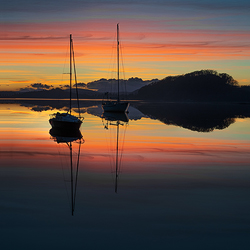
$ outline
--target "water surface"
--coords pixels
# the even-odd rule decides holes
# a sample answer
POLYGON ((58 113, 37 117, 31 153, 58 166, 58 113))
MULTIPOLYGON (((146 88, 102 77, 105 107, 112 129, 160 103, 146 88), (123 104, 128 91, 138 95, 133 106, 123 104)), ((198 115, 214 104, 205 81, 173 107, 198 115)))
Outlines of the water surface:
MULTIPOLYGON (((85 118, 81 128, 84 142, 81 146, 74 216, 71 212, 70 151, 66 143, 57 143, 50 133, 49 114, 67 108, 65 104, 31 103, 8 102, 0 104, 0 139, 1 147, 0 186, 1 246, 5 249, 104 249, 248 249, 250 236, 250 120, 247 106, 215 109, 217 114, 211 106, 205 113, 199 113, 188 107, 184 109, 172 104, 171 108, 154 109, 138 103, 132 104, 127 123, 123 118, 115 119, 102 118, 100 102, 81 102, 82 114, 85 118), (117 130, 119 126, 119 168, 116 172, 116 162, 117 130)), ((73 163, 76 164, 79 145, 76 140, 73 144, 73 163)))

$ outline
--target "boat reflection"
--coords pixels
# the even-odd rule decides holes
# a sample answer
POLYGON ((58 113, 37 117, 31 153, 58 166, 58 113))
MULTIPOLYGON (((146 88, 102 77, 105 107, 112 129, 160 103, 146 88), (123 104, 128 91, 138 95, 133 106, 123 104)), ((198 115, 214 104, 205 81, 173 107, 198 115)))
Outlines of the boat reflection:
POLYGON ((112 172, 116 173, 115 174, 115 193, 117 193, 118 187, 118 180, 121 169, 121 166, 123 153, 125 138, 126 130, 128 125, 129 119, 126 113, 122 113, 104 112, 102 116, 103 123, 106 130, 110 131, 109 137, 110 141, 109 145, 110 155, 110 160, 112 172))
POLYGON ((49 131, 51 138, 52 139, 59 144, 66 144, 69 149, 70 155, 69 153, 70 161, 70 171, 71 201, 71 213, 73 217, 75 209, 76 197, 77 185, 79 168, 80 156, 81 145, 85 142, 81 133, 80 130, 61 130, 53 128, 49 131), (77 143, 78 144, 78 148, 76 158, 76 165, 74 168, 73 163, 73 143, 77 143))

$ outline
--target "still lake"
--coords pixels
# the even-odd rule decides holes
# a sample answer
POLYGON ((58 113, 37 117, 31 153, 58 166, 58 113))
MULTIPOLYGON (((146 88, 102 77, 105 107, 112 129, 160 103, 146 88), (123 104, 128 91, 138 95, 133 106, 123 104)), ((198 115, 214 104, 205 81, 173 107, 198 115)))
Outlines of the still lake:
POLYGON ((67 101, 4 101, 0 104, 0 224, 1 249, 167 249, 249 249, 250 239, 250 105, 244 104, 229 105, 173 104, 149 104, 133 102, 129 110, 128 118, 102 116, 101 102, 95 101, 81 101, 81 110, 84 120, 81 129, 82 139, 80 144, 77 140, 72 142, 72 156, 74 179, 74 213, 72 217, 71 175, 70 152, 69 143, 59 143, 59 139, 50 131, 49 114, 66 109, 67 101), (79 154, 79 168, 77 173, 76 166, 79 154), (117 155, 118 164, 116 169, 117 155))

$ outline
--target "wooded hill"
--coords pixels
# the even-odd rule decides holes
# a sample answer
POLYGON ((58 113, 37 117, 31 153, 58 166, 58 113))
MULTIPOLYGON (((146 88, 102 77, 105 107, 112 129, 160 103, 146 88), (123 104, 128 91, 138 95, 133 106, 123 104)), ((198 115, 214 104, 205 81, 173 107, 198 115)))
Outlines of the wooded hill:
POLYGON ((250 102, 250 86, 240 86, 237 81, 233 79, 233 77, 225 73, 219 73, 213 70, 201 70, 199 71, 195 71, 187 74, 175 76, 170 76, 163 79, 157 82, 145 86, 140 89, 135 93, 134 98, 138 99, 147 100, 175 101, 195 101, 204 102, 218 101, 223 102, 225 101, 230 102, 234 101, 241 102, 250 102))

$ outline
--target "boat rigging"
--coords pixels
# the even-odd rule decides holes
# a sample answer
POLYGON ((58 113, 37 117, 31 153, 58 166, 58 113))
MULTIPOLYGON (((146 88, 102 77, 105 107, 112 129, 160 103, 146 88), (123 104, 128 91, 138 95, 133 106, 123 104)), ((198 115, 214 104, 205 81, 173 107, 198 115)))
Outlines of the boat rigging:
POLYGON ((129 103, 124 101, 121 101, 120 98, 120 77, 119 73, 120 69, 120 43, 119 26, 119 22, 117 25, 117 90, 118 88, 117 95, 117 99, 116 101, 112 100, 109 100, 103 101, 102 106, 104 112, 123 112, 123 113, 127 112, 129 105, 129 103))
POLYGON ((76 72, 75 61, 73 43, 72 35, 70 33, 70 52, 69 65, 70 71, 69 75, 70 91, 69 112, 65 113, 62 113, 58 112, 51 115, 50 114, 51 117, 49 121, 52 127, 53 128, 69 130, 72 130, 79 129, 81 125, 84 118, 80 116, 80 108, 78 95, 77 82, 76 72), (79 117, 75 116, 71 114, 72 110, 72 77, 74 71, 74 75, 76 90, 79 117))

